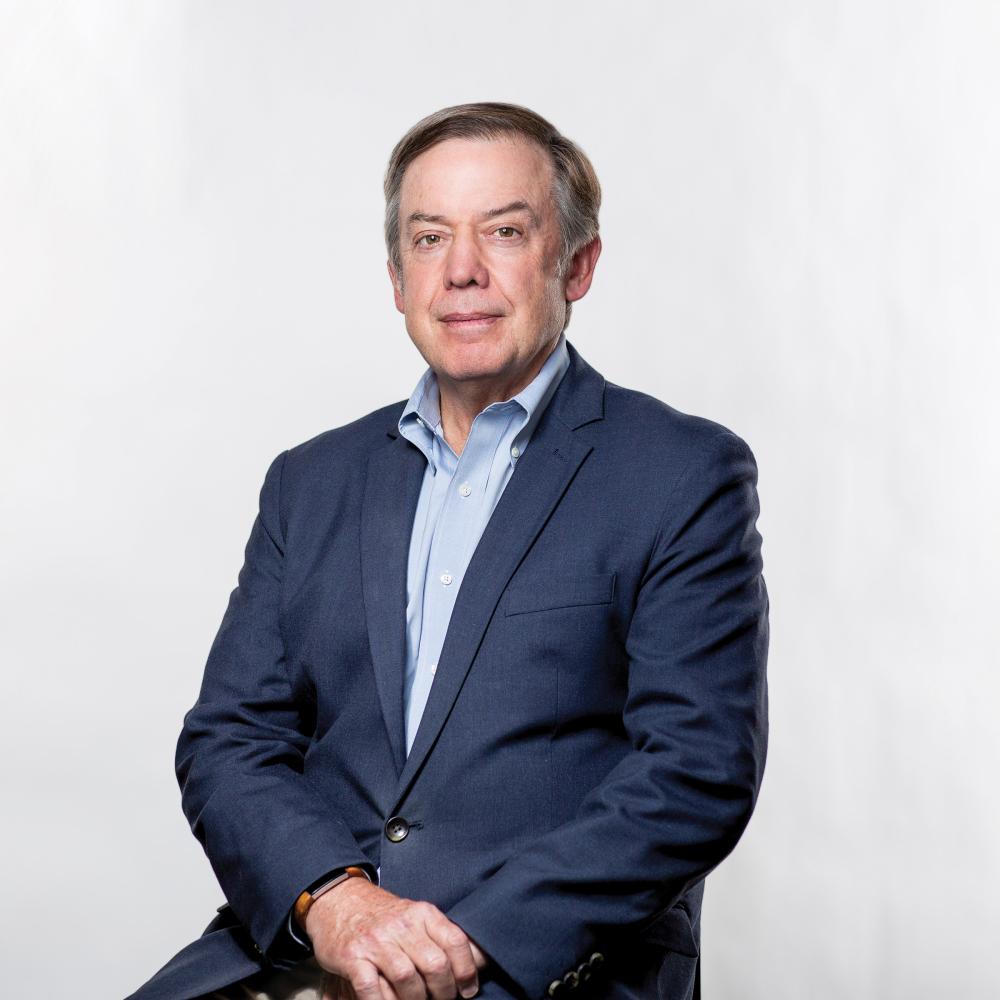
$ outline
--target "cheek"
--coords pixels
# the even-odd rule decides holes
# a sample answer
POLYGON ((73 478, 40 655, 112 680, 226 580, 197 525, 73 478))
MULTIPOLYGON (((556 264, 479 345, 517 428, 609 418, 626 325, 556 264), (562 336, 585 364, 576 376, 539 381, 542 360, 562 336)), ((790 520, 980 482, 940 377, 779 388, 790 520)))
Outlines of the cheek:
POLYGON ((433 280, 429 280, 429 276, 421 269, 416 269, 406 276, 406 282, 404 286, 403 299, 406 314, 417 319, 425 317, 433 300, 434 286, 433 280))
POLYGON ((498 284, 509 301, 517 307, 519 311, 525 311, 533 313, 544 310, 550 297, 547 286, 548 282, 541 269, 541 263, 519 267, 499 276, 498 284))
POLYGON ((555 282, 538 275, 525 290, 524 294, 529 308, 533 316, 544 318, 550 317, 555 310, 559 308, 562 301, 562 293, 555 282))

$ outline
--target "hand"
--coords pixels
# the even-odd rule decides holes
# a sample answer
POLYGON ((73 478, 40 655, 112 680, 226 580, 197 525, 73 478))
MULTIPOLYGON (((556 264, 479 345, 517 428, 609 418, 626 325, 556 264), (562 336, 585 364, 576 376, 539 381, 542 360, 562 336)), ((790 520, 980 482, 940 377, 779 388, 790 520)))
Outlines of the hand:
POLYGON ((404 899, 361 879, 350 879, 319 898, 309 910, 305 929, 311 941, 317 962, 328 974, 323 995, 326 1000, 424 1000, 428 995, 435 1000, 453 1000, 458 995, 468 999, 478 991, 477 969, 486 965, 486 957, 465 933, 430 903, 404 899))

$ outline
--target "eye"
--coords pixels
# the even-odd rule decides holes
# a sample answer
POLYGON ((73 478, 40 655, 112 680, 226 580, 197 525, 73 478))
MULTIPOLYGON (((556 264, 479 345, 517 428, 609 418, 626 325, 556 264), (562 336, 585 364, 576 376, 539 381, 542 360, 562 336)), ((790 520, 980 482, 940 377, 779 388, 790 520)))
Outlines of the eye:
POLYGON ((423 235, 417 239, 416 243, 419 245, 430 246, 435 245, 440 242, 441 238, 440 234, 431 233, 423 235))
POLYGON ((514 236, 519 235, 518 230, 511 226, 503 226, 497 228, 495 231, 496 234, 505 239, 513 238, 514 236))

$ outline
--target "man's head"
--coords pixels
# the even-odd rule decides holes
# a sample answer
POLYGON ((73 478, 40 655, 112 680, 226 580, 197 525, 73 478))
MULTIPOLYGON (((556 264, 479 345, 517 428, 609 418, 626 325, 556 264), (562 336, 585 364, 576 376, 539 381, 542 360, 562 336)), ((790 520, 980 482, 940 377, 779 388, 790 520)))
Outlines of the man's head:
POLYGON ((534 112, 512 104, 480 103, 444 109, 416 124, 394 148, 385 178, 386 211, 385 234, 396 305, 404 314, 409 335, 439 377, 456 381, 477 379, 512 385, 533 374, 569 319, 570 303, 587 293, 599 253, 598 218, 601 191, 592 166, 580 149, 534 112))

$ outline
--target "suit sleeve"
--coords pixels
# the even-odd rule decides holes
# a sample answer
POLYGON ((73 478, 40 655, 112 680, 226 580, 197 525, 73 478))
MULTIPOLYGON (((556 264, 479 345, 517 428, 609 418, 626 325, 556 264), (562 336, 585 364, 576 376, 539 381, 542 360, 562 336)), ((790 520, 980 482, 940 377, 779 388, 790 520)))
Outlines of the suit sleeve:
POLYGON ((490 878, 451 908, 449 914, 530 997, 543 997, 548 984, 600 949, 613 957, 613 942, 668 908, 732 850, 750 817, 761 781, 766 747, 766 697, 767 603, 757 529, 756 465, 748 447, 725 430, 706 443, 669 491, 657 537, 639 589, 626 640, 629 673, 624 718, 632 749, 582 801, 573 819, 530 843, 490 878))
POLYGON ((309 740, 308 728, 286 673, 280 619, 284 548, 279 512, 281 481, 285 455, 272 462, 261 491, 259 513, 252 528, 238 582, 210 652, 198 701, 186 716, 177 747, 176 767, 184 811, 195 835, 202 844, 228 901, 261 950, 273 954, 292 943, 286 931, 289 912, 300 891, 333 869, 353 865, 371 866, 348 828, 315 793, 303 773, 303 759, 309 740))

